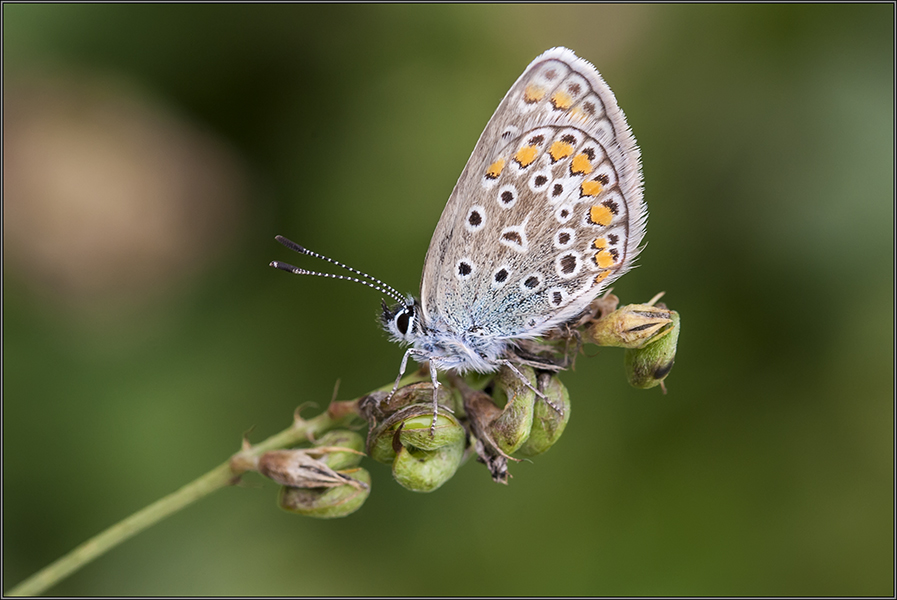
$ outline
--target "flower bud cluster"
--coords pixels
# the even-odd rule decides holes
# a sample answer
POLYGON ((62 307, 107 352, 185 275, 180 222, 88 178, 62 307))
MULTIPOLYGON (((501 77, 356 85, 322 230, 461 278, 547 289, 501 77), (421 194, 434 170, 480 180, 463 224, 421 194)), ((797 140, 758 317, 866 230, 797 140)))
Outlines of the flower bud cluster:
POLYGON ((456 390, 457 396, 442 386, 438 389, 438 409, 433 429, 433 388, 430 382, 415 383, 398 389, 392 396, 378 392, 361 401, 360 411, 371 423, 367 444, 368 454, 377 461, 392 465, 394 479, 408 489, 421 492, 433 491, 450 479, 469 454, 475 452, 479 461, 487 465, 494 480, 506 484, 509 477, 507 460, 519 460, 510 455, 534 456, 549 449, 561 435, 570 415, 570 403, 567 391, 554 374, 543 372, 537 374, 531 367, 520 367, 517 371, 527 377, 529 386, 510 368, 504 366, 486 386, 488 392, 471 388, 461 377, 450 377, 451 386, 456 390))
MULTIPOLYGON (((320 518, 342 517, 356 511, 369 495, 371 478, 366 470, 358 466, 364 451, 377 461, 391 466, 394 479, 402 486, 416 492, 431 492, 444 485, 471 454, 488 467, 494 482, 508 483, 508 462, 543 454, 559 440, 569 420, 571 409, 569 393, 553 370, 536 370, 528 365, 506 363, 488 380, 477 386, 449 372, 447 384, 436 388, 434 416, 434 389, 431 381, 413 383, 397 389, 393 394, 377 391, 357 401, 333 403, 327 412, 334 420, 352 414, 362 417, 369 425, 367 440, 352 431, 334 430, 319 438, 311 448, 273 451, 262 454, 253 468, 281 485, 280 504, 285 510, 320 518)), ((640 388, 662 386, 674 363, 679 331, 679 314, 653 302, 618 307, 618 299, 609 293, 594 302, 591 310, 576 324, 521 349, 524 355, 554 358, 559 369, 566 365, 570 340, 624 348, 626 373, 631 385, 640 388)))

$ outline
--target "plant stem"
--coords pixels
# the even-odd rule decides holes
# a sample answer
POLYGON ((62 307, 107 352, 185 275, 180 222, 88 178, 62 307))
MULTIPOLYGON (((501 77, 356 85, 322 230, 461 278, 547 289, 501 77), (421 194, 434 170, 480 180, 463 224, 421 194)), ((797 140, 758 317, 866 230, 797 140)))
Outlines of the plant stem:
MULTIPOLYGON (((244 440, 243 448, 228 460, 185 486, 128 517, 85 542, 16 586, 6 594, 12 596, 31 596, 38 595, 101 555, 133 536, 181 509, 217 490, 236 483, 242 474, 255 468, 259 457, 267 451, 289 447, 314 439, 324 432, 348 425, 359 417, 357 410, 359 398, 351 401, 332 402, 325 412, 309 420, 301 419, 297 409, 292 426, 253 446, 244 440)), ((422 369, 407 376, 400 381, 399 386, 428 379, 426 371, 422 369)), ((380 387, 378 391, 392 390, 393 383, 380 387)))
POLYGON ((123 520, 83 543, 62 557, 24 581, 7 593, 12 596, 32 596, 40 594, 56 583, 115 546, 189 504, 232 482, 235 476, 231 470, 229 462, 225 462, 199 478, 123 520))
POLYGON ((83 543, 62 557, 25 580, 8 592, 9 596, 31 596, 38 595, 107 551, 179 510, 217 490, 234 484, 244 472, 252 469, 260 455, 272 449, 289 447, 314 437, 330 429, 347 425, 357 414, 347 407, 351 402, 333 403, 341 408, 335 415, 329 410, 308 421, 296 416, 292 425, 283 431, 254 446, 244 442, 244 448, 230 459, 199 478, 137 512, 83 543))

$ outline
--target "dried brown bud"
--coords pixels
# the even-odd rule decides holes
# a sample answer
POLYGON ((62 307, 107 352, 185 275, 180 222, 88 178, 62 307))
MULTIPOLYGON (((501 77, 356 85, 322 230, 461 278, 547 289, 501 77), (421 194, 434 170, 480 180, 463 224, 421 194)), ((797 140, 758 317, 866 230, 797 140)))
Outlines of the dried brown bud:
POLYGON ((259 473, 284 486, 307 488, 324 488, 345 485, 362 488, 365 484, 341 472, 336 471, 322 461, 312 457, 313 453, 320 452, 319 448, 306 449, 278 450, 266 452, 259 458, 258 465, 259 473))

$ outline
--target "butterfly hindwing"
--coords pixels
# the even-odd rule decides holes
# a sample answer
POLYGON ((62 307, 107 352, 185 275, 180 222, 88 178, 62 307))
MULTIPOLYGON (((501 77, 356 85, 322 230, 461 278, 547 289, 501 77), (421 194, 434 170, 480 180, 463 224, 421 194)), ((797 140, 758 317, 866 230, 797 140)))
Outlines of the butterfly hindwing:
POLYGON ((614 96, 592 65, 565 48, 553 48, 533 61, 505 96, 480 138, 442 214, 431 241, 422 276, 421 301, 426 321, 455 332, 474 330, 499 340, 537 336, 577 316, 606 286, 629 269, 639 249, 647 214, 643 200, 638 148, 614 96))

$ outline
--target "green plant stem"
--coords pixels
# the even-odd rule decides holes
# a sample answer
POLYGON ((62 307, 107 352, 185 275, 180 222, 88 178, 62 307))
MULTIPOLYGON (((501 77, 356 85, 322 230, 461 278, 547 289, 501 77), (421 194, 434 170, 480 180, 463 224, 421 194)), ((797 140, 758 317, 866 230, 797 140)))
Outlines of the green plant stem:
MULTIPOLYGON (((236 483, 242 474, 255 468, 259 456, 270 450, 290 447, 317 437, 328 430, 349 425, 358 415, 357 400, 331 403, 327 411, 309 420, 303 420, 296 414, 292 426, 253 446, 244 441, 244 447, 227 461, 185 486, 128 517, 78 546, 67 554, 25 580, 7 593, 12 596, 31 596, 38 595, 112 548, 170 515, 217 490, 236 483)), ((403 379, 401 385, 425 378, 418 372, 403 379)), ((392 389, 392 383, 379 388, 385 390, 392 389)))
POLYGON ((235 476, 231 470, 230 463, 226 462, 176 491, 137 512, 83 543, 62 557, 27 579, 8 592, 12 596, 34 596, 42 593, 53 585, 112 548, 191 503, 232 482, 235 476))

